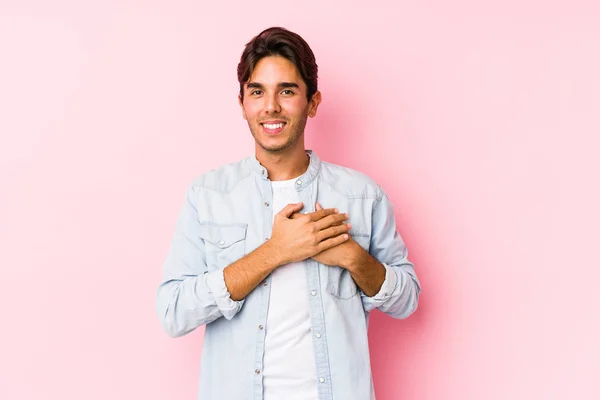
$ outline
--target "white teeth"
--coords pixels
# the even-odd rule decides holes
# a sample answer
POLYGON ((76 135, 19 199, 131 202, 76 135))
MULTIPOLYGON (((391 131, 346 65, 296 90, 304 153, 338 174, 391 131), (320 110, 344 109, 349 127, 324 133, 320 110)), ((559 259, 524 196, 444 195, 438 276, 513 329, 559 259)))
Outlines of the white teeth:
POLYGON ((282 128, 284 124, 283 123, 280 123, 276 124, 264 124, 262 125, 268 129, 277 129, 282 128))

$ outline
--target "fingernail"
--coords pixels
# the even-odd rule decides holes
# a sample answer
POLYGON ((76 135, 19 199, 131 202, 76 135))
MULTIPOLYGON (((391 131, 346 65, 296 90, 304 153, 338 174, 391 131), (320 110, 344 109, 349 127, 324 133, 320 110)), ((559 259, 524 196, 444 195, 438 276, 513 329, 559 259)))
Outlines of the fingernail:
POLYGON ((344 215, 347 220, 349 217, 347 213, 344 214, 344 215))
POLYGON ((346 234, 344 234, 343 237, 344 239, 348 239, 348 235, 346 234))
POLYGON ((347 226, 349 230, 352 229, 352 225, 351 224, 347 224, 347 226))
POLYGON ((334 210, 335 213, 338 213, 339 211, 336 207, 334 210))

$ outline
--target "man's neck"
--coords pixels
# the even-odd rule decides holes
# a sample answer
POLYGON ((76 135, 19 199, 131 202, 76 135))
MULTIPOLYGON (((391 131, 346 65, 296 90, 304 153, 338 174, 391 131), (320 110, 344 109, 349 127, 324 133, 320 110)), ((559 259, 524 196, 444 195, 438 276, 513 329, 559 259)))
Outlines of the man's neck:
POLYGON ((296 148, 291 148, 281 152, 275 153, 266 151, 261 148, 256 148, 256 157, 260 164, 267 169, 270 180, 275 181, 287 180, 295 178, 305 173, 308 168, 310 162, 310 158, 306 152, 303 145, 296 148))

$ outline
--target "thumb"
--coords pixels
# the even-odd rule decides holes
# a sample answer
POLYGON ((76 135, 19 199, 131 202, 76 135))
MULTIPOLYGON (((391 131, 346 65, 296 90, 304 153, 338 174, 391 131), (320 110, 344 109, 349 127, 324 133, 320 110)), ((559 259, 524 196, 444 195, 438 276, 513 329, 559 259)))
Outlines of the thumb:
POLYGON ((317 202, 316 205, 316 211, 322 210, 323 208, 319 202, 317 202))
POLYGON ((298 203, 292 203, 285 206, 279 213, 279 215, 284 216, 282 217, 288 218, 295 212, 299 211, 303 208, 303 204, 304 203, 300 202, 298 203))

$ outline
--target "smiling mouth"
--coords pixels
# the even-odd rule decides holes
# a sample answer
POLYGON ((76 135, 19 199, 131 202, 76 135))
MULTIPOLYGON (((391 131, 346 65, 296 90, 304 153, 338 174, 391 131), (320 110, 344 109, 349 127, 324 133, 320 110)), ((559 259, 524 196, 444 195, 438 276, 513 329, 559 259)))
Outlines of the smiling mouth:
POLYGON ((286 124, 285 122, 280 122, 278 123, 263 123, 259 124, 263 127, 263 131, 270 135, 275 135, 281 132, 284 128, 286 124))
POLYGON ((281 123, 277 123, 273 124, 266 123, 260 124, 264 127, 271 130, 274 130, 282 128, 286 124, 282 122, 281 123))

